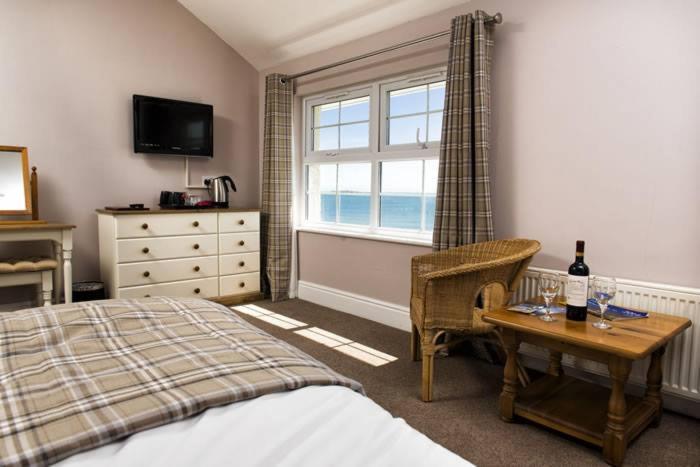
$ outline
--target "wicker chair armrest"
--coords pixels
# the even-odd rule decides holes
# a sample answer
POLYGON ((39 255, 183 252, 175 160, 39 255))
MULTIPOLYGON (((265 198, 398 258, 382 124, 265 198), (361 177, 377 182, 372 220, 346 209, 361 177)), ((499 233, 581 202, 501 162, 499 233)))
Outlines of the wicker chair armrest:
POLYGON ((478 263, 471 263, 461 264, 451 267, 424 273, 419 275, 420 279, 423 281, 430 281, 438 279, 473 273, 494 268, 500 266, 521 261, 520 259, 508 258, 504 258, 478 263))

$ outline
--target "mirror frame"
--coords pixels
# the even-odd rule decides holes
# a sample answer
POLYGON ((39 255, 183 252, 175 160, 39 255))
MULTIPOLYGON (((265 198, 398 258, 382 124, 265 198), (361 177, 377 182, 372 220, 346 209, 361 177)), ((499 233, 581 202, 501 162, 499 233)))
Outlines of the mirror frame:
POLYGON ((25 210, 0 210, 0 215, 28 215, 32 214, 32 207, 30 190, 28 155, 27 147, 7 146, 0 145, 0 152, 16 152, 21 153, 23 177, 25 197, 25 210))

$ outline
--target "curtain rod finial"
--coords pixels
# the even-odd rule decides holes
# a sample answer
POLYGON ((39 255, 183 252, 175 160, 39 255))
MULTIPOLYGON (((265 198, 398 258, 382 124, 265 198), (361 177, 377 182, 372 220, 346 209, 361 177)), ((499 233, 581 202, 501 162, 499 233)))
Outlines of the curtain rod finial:
POLYGON ((503 20, 502 14, 499 12, 493 16, 493 20, 495 24, 501 24, 503 20))

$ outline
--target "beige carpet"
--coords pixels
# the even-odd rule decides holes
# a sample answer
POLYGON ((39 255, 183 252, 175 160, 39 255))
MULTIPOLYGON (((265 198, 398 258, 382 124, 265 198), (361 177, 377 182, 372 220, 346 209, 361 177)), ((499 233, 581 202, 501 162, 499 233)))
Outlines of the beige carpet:
MULTIPOLYGON (((395 416, 404 418, 409 424, 433 440, 479 466, 577 466, 604 465, 600 449, 526 422, 503 423, 497 415, 498 396, 501 389, 502 368, 465 355, 456 355, 436 361, 434 402, 425 404, 419 400, 420 364, 409 359, 409 334, 393 328, 299 300, 291 300, 281 303, 259 302, 260 306, 337 334, 397 357, 397 361, 378 367, 374 367, 301 336, 246 315, 240 315, 270 333, 293 344, 340 372, 361 382, 371 398, 395 416)), ((629 466, 700 466, 700 421, 667 411, 659 428, 649 428, 629 447, 625 462, 629 466)))

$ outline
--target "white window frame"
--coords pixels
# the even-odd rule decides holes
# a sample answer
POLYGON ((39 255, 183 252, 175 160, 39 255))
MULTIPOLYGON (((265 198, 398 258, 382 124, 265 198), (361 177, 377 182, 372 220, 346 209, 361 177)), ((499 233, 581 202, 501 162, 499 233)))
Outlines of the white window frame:
MULTIPOLYGON (((347 89, 305 99, 304 104, 305 141, 304 150, 305 158, 308 162, 312 159, 324 160, 329 157, 335 157, 341 154, 358 154, 367 153, 371 147, 373 139, 372 124, 372 105, 371 87, 364 87, 356 89, 347 89), (313 107, 319 105, 363 97, 368 95, 370 99, 369 120, 369 135, 368 139, 369 147, 365 148, 360 148, 329 150, 314 151, 313 145, 314 139, 312 124, 313 120, 313 107)), ((348 125, 353 123, 343 124, 339 123, 339 126, 348 125)))
MULTIPOLYGON (((407 78, 383 83, 380 90, 382 102, 380 117, 380 149, 382 152, 395 151, 404 151, 418 148, 429 149, 439 148, 440 141, 427 141, 428 131, 426 126, 425 141, 420 142, 396 145, 389 145, 388 140, 389 132, 388 123, 389 117, 388 113, 389 107, 389 92, 414 86, 427 85, 446 80, 446 69, 437 69, 433 73, 417 77, 407 78)), ((425 115, 430 113, 427 107, 425 113, 409 114, 401 117, 407 117, 413 115, 425 115)), ((426 106, 429 106, 429 97, 426 100, 426 106)))
MULTIPOLYGON (((388 100, 388 94, 390 90, 441 81, 445 79, 446 67, 442 66, 405 75, 376 81, 362 86, 351 86, 305 97, 303 101, 302 126, 303 124, 302 143, 303 153, 299 159, 297 202, 299 217, 296 223, 296 230, 427 246, 432 244, 432 231, 421 231, 383 227, 379 227, 380 211, 380 165, 384 161, 421 160, 439 159, 439 141, 426 144, 387 145, 386 140, 386 112, 388 100), (346 162, 371 163, 370 225, 366 226, 324 222, 307 222, 307 165, 326 164, 338 164, 346 162), (357 148, 334 151, 313 151, 312 107, 320 104, 361 97, 369 94, 370 102, 369 148, 357 148)), ((422 198, 421 227, 425 226, 425 215, 423 211, 425 202, 425 187, 423 187, 422 198)))

